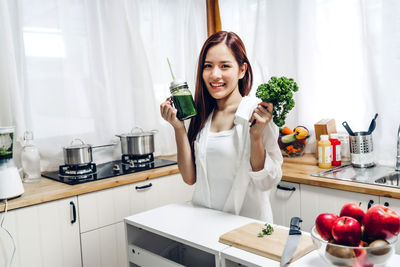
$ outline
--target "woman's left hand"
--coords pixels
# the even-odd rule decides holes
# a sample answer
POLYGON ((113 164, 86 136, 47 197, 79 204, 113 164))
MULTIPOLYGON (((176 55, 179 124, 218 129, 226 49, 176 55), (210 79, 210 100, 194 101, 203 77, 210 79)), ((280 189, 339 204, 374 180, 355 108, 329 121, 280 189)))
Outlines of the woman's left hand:
POLYGON ((266 125, 272 120, 272 117, 273 103, 262 102, 258 104, 258 105, 254 110, 251 117, 249 121, 249 123, 253 124, 250 129, 250 133, 251 137, 256 138, 260 138, 262 137, 262 133, 266 125), (255 121, 254 125, 253 123, 254 119, 255 121))

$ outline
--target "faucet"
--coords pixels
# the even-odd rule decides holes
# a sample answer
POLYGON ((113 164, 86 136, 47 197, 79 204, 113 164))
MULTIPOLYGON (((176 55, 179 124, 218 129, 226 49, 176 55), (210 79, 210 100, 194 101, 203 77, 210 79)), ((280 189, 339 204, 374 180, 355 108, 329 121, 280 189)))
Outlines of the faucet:
POLYGON ((397 139, 397 153, 396 162, 396 166, 395 170, 398 171, 400 171, 400 126, 399 124, 397 139))

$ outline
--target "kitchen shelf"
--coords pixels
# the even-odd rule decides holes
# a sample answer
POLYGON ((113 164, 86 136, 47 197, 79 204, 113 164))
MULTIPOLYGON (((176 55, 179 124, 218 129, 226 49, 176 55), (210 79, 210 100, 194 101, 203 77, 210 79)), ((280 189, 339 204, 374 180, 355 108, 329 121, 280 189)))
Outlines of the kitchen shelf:
POLYGON ((126 229, 129 242, 128 249, 128 258, 131 266, 191 266, 195 267, 210 266, 210 267, 215 266, 215 255, 185 244, 162 236, 128 224, 126 229))

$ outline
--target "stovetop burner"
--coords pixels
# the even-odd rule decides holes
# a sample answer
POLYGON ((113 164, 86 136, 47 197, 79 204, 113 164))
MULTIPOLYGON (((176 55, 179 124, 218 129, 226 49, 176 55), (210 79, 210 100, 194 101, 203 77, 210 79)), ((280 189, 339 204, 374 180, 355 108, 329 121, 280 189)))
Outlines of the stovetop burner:
POLYGON ((63 165, 59 166, 59 174, 60 176, 69 177, 76 177, 92 175, 96 173, 96 164, 92 163, 90 163, 86 165, 63 165))
POLYGON ((154 157, 152 153, 138 156, 140 155, 122 155, 122 159, 121 161, 124 166, 124 168, 144 168, 148 166, 151 166, 152 163, 154 163, 154 157))
POLYGON ((85 166, 72 166, 64 165, 60 166, 58 171, 43 173, 42 176, 64 183, 72 185, 77 184, 123 175, 167 166, 176 164, 176 161, 154 158, 152 153, 145 157, 137 158, 132 158, 131 156, 120 159, 122 160, 113 161, 97 165, 93 163, 85 166))

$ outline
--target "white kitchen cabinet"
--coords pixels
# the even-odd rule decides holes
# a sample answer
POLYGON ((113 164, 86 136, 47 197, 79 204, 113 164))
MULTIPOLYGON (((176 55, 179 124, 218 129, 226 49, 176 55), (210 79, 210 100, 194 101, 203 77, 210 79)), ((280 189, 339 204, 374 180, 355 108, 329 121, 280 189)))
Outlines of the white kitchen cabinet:
POLYGON ((124 222, 120 222, 115 224, 110 225, 94 230, 86 232, 81 234, 82 251, 82 258, 83 266, 104 267, 112 267, 116 266, 125 267, 127 266, 126 258, 125 237, 124 222))
MULTIPOLYGON (((400 199, 396 199, 384 197, 380 197, 380 204, 387 206, 398 214, 400 215, 400 199)), ((400 241, 398 241, 396 247, 396 253, 399 254, 400 254, 400 241)))
POLYGON ((300 184, 282 181, 270 192, 270 198, 271 206, 273 213, 274 224, 282 225, 288 227, 290 223, 290 219, 294 216, 301 217, 300 212, 300 184))
POLYGON ((82 245, 83 267, 100 266, 126 267, 126 249, 124 245, 125 239, 125 235, 122 224, 123 218, 131 215, 167 204, 172 203, 183 203, 191 200, 193 187, 185 184, 180 174, 174 174, 132 184, 99 191, 78 196, 82 245), (122 244, 123 253, 119 250, 122 244))
MULTIPOLYGON (((79 218, 76 211, 76 222, 73 222, 74 216, 72 211, 73 205, 77 205, 77 197, 64 199, 18 209, 7 212, 3 226, 11 233, 15 241, 16 251, 12 267, 24 267, 28 266, 43 267, 75 267, 82 266, 79 227, 78 222, 79 218)), ((12 239, 0 228, 0 266, 8 266, 13 250, 12 239)))
POLYGON ((320 213, 334 213, 339 215, 341 209, 343 205, 349 202, 361 203, 361 207, 366 210, 369 204, 374 204, 379 203, 379 196, 365 194, 339 190, 307 185, 302 184, 300 185, 301 197, 301 217, 303 221, 301 229, 304 231, 311 232, 312 227, 314 226, 315 220, 320 213))
POLYGON ((82 233, 112 224, 122 222, 123 218, 136 213, 171 203, 180 203, 190 201, 194 187, 184 183, 179 173, 171 175, 139 182, 127 185, 99 191, 78 196, 80 219, 80 229, 82 233))
MULTIPOLYGON (((103 190, 78 196, 80 220, 80 231, 83 233, 109 225, 122 221, 124 217, 129 215, 131 211, 130 205, 132 196, 135 192, 132 184, 103 190)), ((143 204, 138 202, 138 206, 143 204)))

